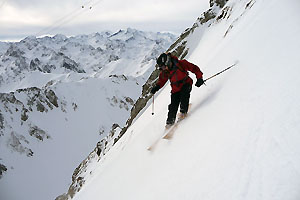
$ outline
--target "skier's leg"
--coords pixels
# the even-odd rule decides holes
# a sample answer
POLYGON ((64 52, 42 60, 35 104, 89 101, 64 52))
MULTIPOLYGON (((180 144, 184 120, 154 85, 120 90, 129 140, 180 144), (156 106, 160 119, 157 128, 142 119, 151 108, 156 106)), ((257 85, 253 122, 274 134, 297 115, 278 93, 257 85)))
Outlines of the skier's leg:
POLYGON ((190 97, 190 93, 192 89, 192 86, 190 84, 186 84, 184 85, 183 85, 182 89, 180 93, 181 93, 180 98, 180 112, 184 114, 186 114, 188 111, 190 97))
POLYGON ((170 124, 174 124, 180 101, 180 92, 176 92, 178 93, 171 94, 171 102, 168 107, 168 115, 167 122, 165 123, 170 124))

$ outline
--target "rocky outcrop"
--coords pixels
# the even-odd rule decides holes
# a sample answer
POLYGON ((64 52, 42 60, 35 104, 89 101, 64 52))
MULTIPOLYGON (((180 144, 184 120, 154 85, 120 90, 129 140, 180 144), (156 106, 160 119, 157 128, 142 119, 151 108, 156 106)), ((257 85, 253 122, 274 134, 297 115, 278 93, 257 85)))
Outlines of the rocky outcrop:
POLYGON ((50 135, 48 135, 45 131, 40 128, 36 126, 30 126, 29 129, 29 135, 34 137, 38 139, 39 140, 43 141, 45 139, 49 139, 51 138, 50 135))
POLYGON ((11 134, 5 136, 7 147, 13 151, 30 157, 34 155, 34 153, 30 147, 30 139, 27 137, 32 137, 39 141, 43 141, 46 139, 51 139, 51 136, 47 132, 36 125, 35 124, 34 120, 31 120, 31 113, 36 112, 46 113, 50 110, 57 109, 61 108, 61 111, 65 111, 64 107, 66 103, 59 101, 54 91, 48 88, 41 89, 34 87, 30 88, 20 89, 15 92, 7 93, 0 93, 0 137, 3 136, 4 138, 4 132, 11 134), (18 130, 15 124, 19 124, 22 133, 18 133, 18 130), (28 132, 27 136, 24 132, 28 132))
MULTIPOLYGON (((204 29, 209 26, 214 22, 217 21, 219 15, 222 15, 222 11, 220 14, 220 10, 222 10, 228 1, 229 0, 210 0, 210 8, 201 15, 196 21, 191 28, 186 29, 180 36, 171 46, 168 51, 172 52, 180 58, 183 58, 189 53, 190 49, 189 49, 187 44, 190 36, 192 35, 196 28, 199 30, 199 27, 204 29)), ((198 38, 199 41, 202 38, 198 38)))
POLYGON ((7 171, 7 167, 4 165, 0 163, 0 178, 1 180, 2 176, 4 173, 5 172, 7 171))

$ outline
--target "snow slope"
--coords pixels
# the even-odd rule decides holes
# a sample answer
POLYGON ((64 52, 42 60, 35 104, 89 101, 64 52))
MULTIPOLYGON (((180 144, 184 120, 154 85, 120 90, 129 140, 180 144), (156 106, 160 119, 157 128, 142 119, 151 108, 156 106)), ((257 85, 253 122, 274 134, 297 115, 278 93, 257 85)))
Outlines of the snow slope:
POLYGON ((191 96, 192 105, 188 118, 181 123, 172 140, 161 140, 153 151, 146 150, 157 138, 162 136, 166 118, 170 87, 166 86, 155 99, 155 116, 151 115, 150 105, 109 152, 98 162, 91 162, 84 176, 86 182, 80 192, 75 195, 74 199, 79 200, 104 199, 110 200, 125 199, 135 199, 152 200, 156 199, 249 200, 300 200, 300 115, 299 72, 300 30, 299 1, 295 0, 280 1, 252 0, 231 0, 226 5, 229 12, 224 20, 216 21, 201 34, 201 40, 197 40, 197 29, 195 30, 193 40, 197 45, 187 58, 201 68, 206 78, 230 65, 238 59, 239 64, 223 74, 208 81, 206 86, 193 89, 191 96))

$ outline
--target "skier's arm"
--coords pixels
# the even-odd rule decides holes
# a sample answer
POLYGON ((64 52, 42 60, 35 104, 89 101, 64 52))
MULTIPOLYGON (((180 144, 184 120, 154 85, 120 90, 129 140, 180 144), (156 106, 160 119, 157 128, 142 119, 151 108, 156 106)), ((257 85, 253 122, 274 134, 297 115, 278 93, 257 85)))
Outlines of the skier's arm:
POLYGON ((159 75, 159 78, 155 86, 151 89, 151 93, 154 94, 161 88, 162 88, 167 81, 168 79, 168 77, 162 70, 159 75))
POLYGON ((182 60, 178 61, 180 62, 179 64, 186 70, 190 71, 195 74, 197 79, 202 78, 203 74, 198 66, 193 64, 194 63, 191 63, 186 60, 182 60))
POLYGON ((185 60, 181 60, 181 63, 180 63, 185 69, 186 70, 193 72, 196 75, 197 81, 196 83, 195 86, 199 87, 204 84, 203 75, 203 74, 198 66, 195 65, 185 60))
POLYGON ((160 88, 162 88, 168 80, 168 75, 163 71, 161 71, 159 75, 159 78, 157 84, 160 88))

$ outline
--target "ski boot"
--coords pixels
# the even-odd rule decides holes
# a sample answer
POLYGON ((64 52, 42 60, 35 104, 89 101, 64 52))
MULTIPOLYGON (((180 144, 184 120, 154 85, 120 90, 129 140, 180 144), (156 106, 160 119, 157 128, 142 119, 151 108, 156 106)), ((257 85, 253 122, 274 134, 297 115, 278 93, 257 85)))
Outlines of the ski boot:
POLYGON ((187 113, 183 113, 181 111, 178 115, 178 121, 177 119, 178 122, 184 119, 187 115, 187 113))
POLYGON ((167 121, 165 127, 165 129, 168 129, 174 125, 175 121, 176 120, 170 120, 172 121, 167 121))

